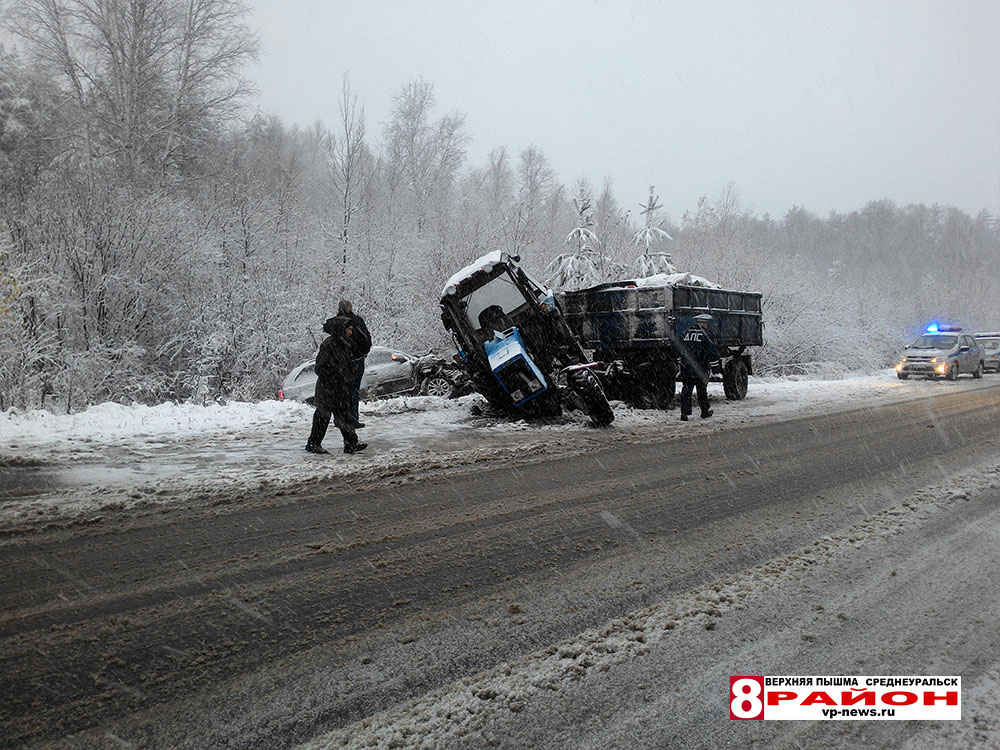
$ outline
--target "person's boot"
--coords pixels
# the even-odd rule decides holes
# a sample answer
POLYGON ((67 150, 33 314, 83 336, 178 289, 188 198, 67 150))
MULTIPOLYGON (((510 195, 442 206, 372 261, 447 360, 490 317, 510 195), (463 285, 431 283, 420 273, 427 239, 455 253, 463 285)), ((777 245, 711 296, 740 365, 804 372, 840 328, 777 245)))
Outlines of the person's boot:
POLYGON ((368 444, 363 442, 359 442, 352 445, 344 445, 344 454, 352 454, 357 453, 366 449, 368 444))
POLYGON ((714 413, 712 409, 711 408, 707 410, 701 412, 701 418, 704 419, 711 417, 714 413))
POLYGON ((357 429, 359 428, 363 428, 366 426, 365 423, 359 421, 355 421, 354 427, 357 429))
POLYGON ((308 452, 321 455, 330 453, 320 445, 311 443, 307 443, 305 450, 308 452))
POLYGON ((687 414, 682 413, 680 417, 680 420, 683 421, 688 421, 689 418, 687 414))

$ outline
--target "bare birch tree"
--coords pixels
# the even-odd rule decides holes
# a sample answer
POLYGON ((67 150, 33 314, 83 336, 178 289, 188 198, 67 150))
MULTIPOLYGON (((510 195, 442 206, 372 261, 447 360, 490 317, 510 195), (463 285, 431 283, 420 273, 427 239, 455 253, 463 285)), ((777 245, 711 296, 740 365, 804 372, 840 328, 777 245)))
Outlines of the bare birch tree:
POLYGON ((238 0, 23 0, 15 9, 8 26, 26 40, 29 49, 56 73, 74 100, 84 132, 75 134, 88 158, 111 156, 133 176, 143 169, 162 175, 170 168, 179 168, 194 156, 190 144, 233 114, 252 89, 241 77, 243 64, 256 56, 257 40, 245 23, 246 9, 238 0))

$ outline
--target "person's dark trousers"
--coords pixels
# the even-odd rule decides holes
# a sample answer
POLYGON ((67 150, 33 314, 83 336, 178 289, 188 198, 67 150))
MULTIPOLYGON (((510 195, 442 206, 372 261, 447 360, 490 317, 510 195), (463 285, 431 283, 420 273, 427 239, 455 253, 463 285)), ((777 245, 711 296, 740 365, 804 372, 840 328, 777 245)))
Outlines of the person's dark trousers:
POLYGON ((359 413, 360 387, 365 369, 365 358, 359 358, 355 360, 355 370, 353 383, 352 400, 352 407, 349 415, 353 420, 353 426, 360 424, 359 413))
POLYGON ((344 447, 352 447, 359 443, 357 434, 355 430, 356 418, 350 414, 348 410, 340 411, 334 410, 332 414, 333 421, 340 431, 342 435, 344 443, 344 447))
POLYGON ((341 431, 345 447, 358 444, 358 438, 353 426, 350 415, 345 411, 330 411, 317 407, 314 413, 312 429, 308 441, 310 445, 320 446, 325 437, 332 417, 336 427, 341 431))
POLYGON ((702 414, 708 413, 710 406, 707 391, 707 383, 698 377, 697 379, 684 379, 682 384, 680 403, 681 415, 686 416, 690 415, 692 411, 692 390, 697 388, 697 398, 702 414))
POLYGON ((308 445, 320 446, 326 434, 331 418, 331 412, 321 408, 317 407, 314 412, 311 432, 308 441, 308 445))

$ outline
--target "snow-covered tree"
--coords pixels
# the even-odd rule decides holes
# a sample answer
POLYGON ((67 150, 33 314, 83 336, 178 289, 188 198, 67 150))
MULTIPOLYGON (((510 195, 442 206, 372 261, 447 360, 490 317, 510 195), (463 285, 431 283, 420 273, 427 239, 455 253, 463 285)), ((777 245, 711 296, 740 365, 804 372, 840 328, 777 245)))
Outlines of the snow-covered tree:
POLYGON ((346 72, 343 79, 339 111, 339 130, 326 139, 327 163, 333 180, 333 194, 331 202, 333 218, 329 223, 339 249, 341 283, 345 282, 353 250, 359 247, 354 231, 357 227, 356 219, 359 214, 369 209, 375 180, 375 164, 371 151, 366 142, 366 124, 364 107, 358 104, 358 97, 352 88, 346 72))
POLYGON ((633 264, 633 268, 639 279, 662 273, 675 274, 677 270, 671 263, 671 253, 657 252, 653 250, 660 242, 673 239, 663 227, 665 219, 655 222, 655 214, 663 206, 658 202, 660 197, 654 195, 655 186, 650 186, 647 204, 640 204, 642 210, 641 215, 645 217, 645 226, 633 235, 633 244, 642 251, 633 264))
POLYGON ((564 244, 573 248, 571 252, 560 253, 546 269, 549 285, 557 289, 578 289, 597 283, 599 276, 596 247, 599 241, 597 236, 593 230, 594 224, 592 216, 593 201, 587 194, 587 186, 582 182, 578 188, 578 195, 571 200, 577 215, 576 225, 565 238, 564 244))
POLYGON ((133 177, 141 172, 161 176, 187 166, 195 143, 201 143, 225 121, 233 117, 252 90, 242 77, 243 65, 257 56, 257 41, 246 22, 247 8, 238 0, 188 0, 184 2, 150 2, 146 0, 21 0, 14 9, 8 26, 25 40, 31 53, 59 79, 74 106, 74 114, 83 128, 68 135, 88 159, 112 159, 133 177))

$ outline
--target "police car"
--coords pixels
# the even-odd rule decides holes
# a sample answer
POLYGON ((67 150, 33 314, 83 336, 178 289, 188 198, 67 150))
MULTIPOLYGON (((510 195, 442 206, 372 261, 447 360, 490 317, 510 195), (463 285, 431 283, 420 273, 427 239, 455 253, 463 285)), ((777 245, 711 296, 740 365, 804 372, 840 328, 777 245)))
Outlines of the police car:
POLYGON ((900 361, 895 368, 899 379, 907 379, 911 376, 930 378, 945 378, 955 380, 959 374, 969 373, 973 378, 981 378, 984 371, 985 350, 972 335, 964 333, 960 327, 945 325, 931 324, 923 334, 906 346, 900 361))

